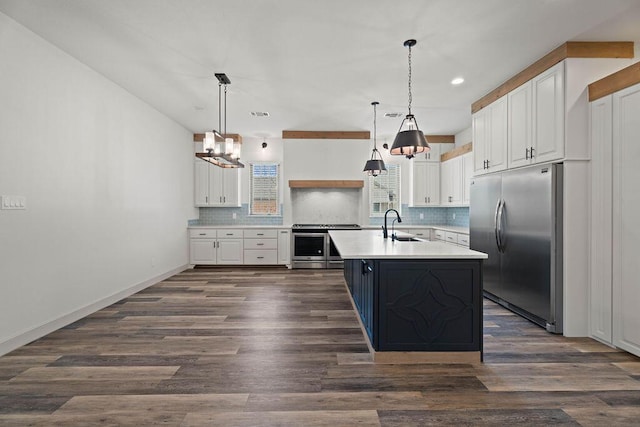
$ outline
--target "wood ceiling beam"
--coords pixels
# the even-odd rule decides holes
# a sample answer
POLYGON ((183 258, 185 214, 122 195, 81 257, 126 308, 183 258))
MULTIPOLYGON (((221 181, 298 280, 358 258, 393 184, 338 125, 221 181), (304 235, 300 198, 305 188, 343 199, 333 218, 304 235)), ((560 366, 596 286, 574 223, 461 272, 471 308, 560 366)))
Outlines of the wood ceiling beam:
POLYGON ((289 180, 289 187, 292 188, 364 188, 364 180, 289 180))
POLYGON ((366 140, 370 139, 370 131, 308 131, 286 130, 282 130, 282 139, 364 139, 366 140))
MULTIPOLYGON (((242 143, 242 136, 236 133, 230 133, 228 134, 224 134, 222 135, 226 138, 231 138, 236 142, 242 143)), ((203 133, 197 133, 193 135, 193 141, 196 142, 201 142, 204 140, 205 134, 203 133)))
POLYGON ((567 58, 634 58, 634 42, 566 42, 528 67, 505 82, 501 85, 472 104, 471 112, 475 113, 541 73, 567 58))
POLYGON ((469 143, 462 146, 456 148, 445 153, 440 156, 440 161, 443 162, 459 156, 463 155, 472 151, 472 143, 469 143))
POLYGON ((425 135, 426 140, 429 144, 436 143, 455 143, 455 135, 425 135))
POLYGON ((640 83, 640 63, 636 63, 632 65, 599 80, 593 83, 588 86, 589 92, 589 101, 593 101, 618 91, 634 85, 640 83))

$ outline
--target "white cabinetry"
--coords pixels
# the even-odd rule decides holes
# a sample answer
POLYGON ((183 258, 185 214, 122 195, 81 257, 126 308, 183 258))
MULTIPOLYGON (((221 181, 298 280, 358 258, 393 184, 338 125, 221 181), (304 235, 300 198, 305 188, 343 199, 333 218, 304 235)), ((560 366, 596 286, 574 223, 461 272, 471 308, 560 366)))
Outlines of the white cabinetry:
POLYGON ((412 163, 412 202, 411 206, 417 207, 424 206, 436 206, 440 204, 440 166, 439 162, 426 162, 416 162, 412 163))
POLYGON ((431 162, 440 163, 440 156, 454 147, 454 143, 429 143, 430 149, 428 152, 419 154, 414 157, 414 162, 431 162))
POLYGON ((198 229, 199 230, 193 229, 190 232, 190 264, 196 264, 207 265, 216 264, 217 245, 216 236, 216 230, 198 229))
POLYGON ((474 161, 474 173, 477 175, 506 169, 507 165, 507 97, 503 97, 473 114, 472 119, 472 125, 474 161))
POLYGON ((290 248, 291 244, 291 230, 287 229, 278 230, 278 247, 277 251, 278 255, 278 264, 285 265, 289 265, 291 262, 290 248))
POLYGON ((226 230, 204 229, 190 229, 190 263, 204 265, 229 264, 242 264, 243 260, 243 249, 242 230, 226 230))
POLYGON ((462 205, 462 180, 463 162, 462 157, 459 156, 441 163, 441 205, 462 205))
POLYGON ((429 228, 423 228, 421 229, 412 229, 408 230, 408 233, 418 238, 427 240, 431 240, 431 229, 429 228))
POLYGON ((474 173, 473 169, 474 165, 473 151, 462 156, 461 155, 462 163, 462 205, 468 206, 470 202, 470 198, 471 180, 473 177, 474 173))
POLYGON ((244 233, 244 241, 245 251, 244 249, 245 264, 277 264, 278 234, 276 229, 246 229, 244 233))
POLYGON ((640 239, 640 228, 637 221, 640 216, 640 193, 637 188, 640 181, 640 143, 640 83, 591 103, 591 141, 593 153, 592 178, 593 193, 591 210, 592 226, 590 304, 590 335, 640 356, 640 311, 637 306, 640 299, 640 264, 638 260, 638 243, 640 239))
POLYGON ((194 166, 195 174, 195 206, 210 207, 236 207, 240 206, 240 186, 239 169, 235 168, 222 168, 208 163, 208 162, 196 158, 194 166))
POLYGON ((508 154, 509 158, 508 167, 511 168, 561 159, 564 155, 564 114, 565 110, 564 101, 565 94, 564 83, 564 63, 562 62, 542 73, 531 80, 510 92, 507 97, 508 103, 508 154))

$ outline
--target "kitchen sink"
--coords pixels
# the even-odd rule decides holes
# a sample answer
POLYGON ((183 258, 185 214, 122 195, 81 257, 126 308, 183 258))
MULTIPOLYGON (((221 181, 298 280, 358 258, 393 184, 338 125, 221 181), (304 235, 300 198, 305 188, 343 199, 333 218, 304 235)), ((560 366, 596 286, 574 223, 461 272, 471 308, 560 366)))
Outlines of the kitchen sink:
POLYGON ((407 242, 419 242, 423 240, 413 237, 407 237, 403 236, 401 237, 396 237, 395 239, 396 241, 407 242))

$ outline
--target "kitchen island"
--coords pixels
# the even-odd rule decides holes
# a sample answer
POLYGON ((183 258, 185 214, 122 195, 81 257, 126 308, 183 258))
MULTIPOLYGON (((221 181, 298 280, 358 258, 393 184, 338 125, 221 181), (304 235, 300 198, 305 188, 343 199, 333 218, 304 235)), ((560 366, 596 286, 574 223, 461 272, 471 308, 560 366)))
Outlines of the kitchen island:
MULTIPOLYGON (((384 239, 380 230, 341 231, 329 231, 334 244, 344 261, 344 275, 352 300, 368 340, 369 346, 377 363, 414 363, 418 362, 457 363, 476 363, 482 360, 482 261, 487 258, 486 254, 455 245, 431 241, 394 241, 390 238, 384 239)), ((400 233, 404 240, 409 237, 400 233)))

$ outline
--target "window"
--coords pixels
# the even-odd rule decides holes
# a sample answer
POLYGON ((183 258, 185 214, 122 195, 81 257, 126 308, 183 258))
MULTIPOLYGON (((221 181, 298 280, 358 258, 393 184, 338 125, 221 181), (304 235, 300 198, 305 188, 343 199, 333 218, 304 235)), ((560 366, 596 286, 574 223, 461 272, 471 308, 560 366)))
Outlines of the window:
POLYGON ((387 164, 387 174, 377 176, 377 177, 369 176, 369 183, 370 216, 382 216, 387 209, 392 209, 400 210, 400 165, 396 164, 387 164))
POLYGON ((250 163, 250 215, 280 215, 279 180, 279 164, 273 163, 250 163))

